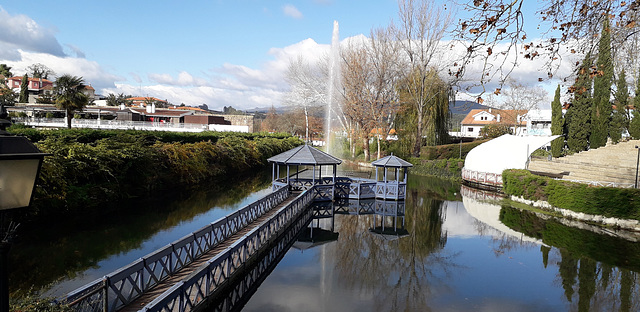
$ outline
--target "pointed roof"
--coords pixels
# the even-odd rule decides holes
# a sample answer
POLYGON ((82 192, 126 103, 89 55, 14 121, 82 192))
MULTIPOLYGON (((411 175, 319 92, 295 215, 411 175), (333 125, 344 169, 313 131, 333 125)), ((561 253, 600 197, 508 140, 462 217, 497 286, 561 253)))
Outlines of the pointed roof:
POLYGON ((382 167, 411 167, 414 166, 410 163, 396 156, 392 155, 390 155, 382 158, 371 163, 373 166, 382 167))
POLYGON ((303 165, 324 165, 341 164, 341 160, 333 156, 308 145, 302 145, 282 153, 269 158, 268 161, 282 164, 303 165))

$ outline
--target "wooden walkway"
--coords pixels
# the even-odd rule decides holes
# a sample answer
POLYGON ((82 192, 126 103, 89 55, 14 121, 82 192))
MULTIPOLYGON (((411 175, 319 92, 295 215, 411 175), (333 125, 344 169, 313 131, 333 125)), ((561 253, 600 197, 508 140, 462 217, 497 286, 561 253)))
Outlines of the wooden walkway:
POLYGON ((222 242, 200 257, 196 259, 190 264, 161 282, 149 291, 146 292, 140 297, 121 309, 122 312, 139 311, 147 304, 163 293, 174 285, 188 276, 199 267, 223 251, 252 230, 258 227, 267 221, 283 207, 287 205, 295 199, 301 192, 292 192, 288 198, 278 205, 270 210, 241 230, 222 242))

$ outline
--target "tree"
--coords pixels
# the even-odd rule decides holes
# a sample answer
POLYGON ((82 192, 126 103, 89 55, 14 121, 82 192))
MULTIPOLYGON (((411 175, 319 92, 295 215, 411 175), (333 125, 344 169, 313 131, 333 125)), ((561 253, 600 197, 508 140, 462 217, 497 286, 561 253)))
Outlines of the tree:
POLYGON ((491 124, 483 127, 480 131, 480 135, 485 139, 489 138, 491 139, 496 138, 505 134, 512 134, 512 129, 508 126, 510 125, 502 124, 491 124))
POLYGON ((119 106, 124 104, 125 106, 129 106, 132 104, 132 100, 126 100, 131 97, 130 95, 126 95, 123 93, 118 94, 118 95, 111 93, 107 96, 106 102, 107 106, 119 106))
POLYGON ((633 139, 640 139, 640 114, 637 109, 640 108, 640 79, 637 79, 636 85, 635 96, 633 101, 633 105, 634 109, 633 116, 630 121, 629 128, 628 130, 633 139))
POLYGON ((577 72, 577 77, 574 85, 568 90, 573 93, 573 99, 571 107, 567 111, 567 119, 568 125, 567 130, 568 134, 567 139, 567 145, 571 151, 576 152, 587 150, 589 146, 589 140, 591 129, 591 110, 592 106, 591 87, 591 57, 588 53, 577 72))
POLYGON ((563 135, 563 130, 565 121, 562 114, 562 105, 560 101, 560 87, 558 84, 555 94, 553 102, 551 104, 552 114, 551 135, 562 135, 551 142, 551 152, 553 157, 560 157, 565 144, 565 139, 563 135))
POLYGON ((55 82, 54 91, 56 105, 59 109, 63 109, 66 111, 67 119, 67 127, 71 129, 71 122, 74 112, 81 111, 84 107, 88 105, 88 98, 82 91, 85 86, 83 82, 83 78, 66 74, 57 78, 55 82))
POLYGON ((457 79, 462 79, 469 64, 482 64, 482 72, 478 83, 483 86, 495 76, 499 77, 499 89, 514 69, 521 65, 521 55, 527 60, 546 58, 547 77, 535 77, 539 80, 552 78, 563 58, 561 52, 570 43, 573 48, 572 53, 586 53, 593 50, 598 41, 593 40, 593 34, 597 33, 605 18, 611 18, 611 29, 612 37, 617 39, 615 46, 620 46, 628 40, 637 37, 639 26, 639 2, 622 0, 604 1, 577 0, 573 1, 549 0, 539 2, 539 12, 524 12, 524 0, 505 1, 469 0, 460 6, 468 12, 469 18, 462 18, 454 31, 454 35, 464 49, 464 55, 455 62, 449 74, 457 79), (529 39, 526 29, 529 24, 538 24, 538 28, 542 33, 542 38, 535 41, 529 39), (538 16, 540 20, 531 21, 532 16, 538 16))
POLYGON ((609 133, 613 143, 617 143, 621 140, 622 134, 628 126, 628 118, 627 114, 629 95, 627 86, 625 70, 623 69, 620 74, 616 83, 616 91, 614 94, 614 98, 616 109, 613 114, 609 133))
POLYGON ((28 75, 26 74, 24 75, 23 75, 20 87, 19 102, 22 103, 28 103, 29 99, 28 94, 28 75))
MULTIPOLYGON (((441 40, 451 21, 451 15, 445 13, 444 8, 438 4, 428 1, 403 0, 399 0, 399 26, 391 25, 392 31, 395 35, 396 42, 400 44, 400 49, 406 55, 398 58, 408 63, 401 67, 406 69, 405 76, 404 90, 406 103, 413 105, 417 117, 414 147, 412 153, 413 157, 419 157, 424 129, 428 121, 424 120, 425 116, 429 116, 428 111, 436 111, 437 101, 433 101, 434 95, 444 96, 440 93, 424 93, 430 89, 429 85, 434 66, 433 59, 440 45, 441 40)), ((439 91, 448 93, 448 89, 439 91)))
POLYGON ((598 57, 596 63, 596 73, 594 78, 593 101, 593 106, 591 114, 591 123, 590 148, 595 149, 606 145, 609 129, 611 114, 611 105, 610 101, 611 93, 611 86, 613 75, 613 65, 611 55, 611 44, 609 20, 605 18, 602 24, 602 28, 599 45, 598 57))
POLYGON ((5 106, 14 106, 17 98, 17 94, 11 89, 5 86, 1 86, 3 87, 0 87, 0 104, 4 105, 5 106))
POLYGON ((14 75, 11 72, 11 68, 13 67, 8 66, 5 64, 0 64, 0 75, 4 77, 5 78, 10 78, 14 75))
POLYGON ((48 79, 49 76, 54 76, 55 72, 53 70, 46 66, 40 63, 37 63, 32 65, 27 68, 32 74, 32 78, 37 78, 48 79))
POLYGON ((320 105, 325 102, 326 90, 326 79, 319 70, 299 57, 291 61, 287 70, 286 79, 291 87, 290 91, 285 95, 284 103, 291 106, 298 107, 303 111, 305 120, 305 141, 309 142, 309 108, 320 105))
POLYGON ((534 109, 538 109, 538 103, 542 102, 547 96, 547 92, 542 88, 538 86, 528 86, 511 79, 508 83, 508 88, 503 92, 504 96, 502 103, 498 104, 498 108, 502 109, 505 114, 507 115, 505 119, 513 122, 512 126, 515 132, 517 132, 519 121, 518 115, 523 115, 534 109))

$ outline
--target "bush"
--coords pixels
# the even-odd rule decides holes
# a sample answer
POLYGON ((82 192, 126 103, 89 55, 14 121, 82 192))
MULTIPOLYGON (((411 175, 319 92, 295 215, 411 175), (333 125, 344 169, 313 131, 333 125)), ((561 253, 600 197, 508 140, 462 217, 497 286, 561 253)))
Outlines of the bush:
POLYGON ((460 179, 461 177, 462 168, 464 165, 464 160, 460 159, 450 159, 428 160, 420 158, 410 158, 409 161, 415 166, 410 169, 412 173, 425 176, 434 176, 451 179, 460 179))
POLYGON ((40 130, 16 127, 10 127, 11 132, 27 136, 44 152, 53 155, 45 158, 34 198, 32 214, 57 214, 63 212, 78 212, 97 207, 107 202, 140 196, 177 187, 189 187, 226 174, 240 174, 265 165, 267 158, 302 144, 301 140, 280 135, 223 133, 211 132, 200 134, 183 134, 157 132, 78 129, 40 130))
POLYGON ((470 150, 482 143, 487 142, 487 140, 476 140, 476 141, 465 143, 459 143, 443 145, 423 147, 421 151, 421 157, 429 160, 442 159, 459 159, 457 158, 465 159, 470 150))
POLYGON ((533 175, 527 170, 505 170, 502 175, 503 179, 503 190, 505 194, 517 196, 532 200, 545 200, 556 207, 584 213, 612 217, 640 220, 640 190, 634 189, 603 187, 591 187, 585 184, 559 180, 533 175))

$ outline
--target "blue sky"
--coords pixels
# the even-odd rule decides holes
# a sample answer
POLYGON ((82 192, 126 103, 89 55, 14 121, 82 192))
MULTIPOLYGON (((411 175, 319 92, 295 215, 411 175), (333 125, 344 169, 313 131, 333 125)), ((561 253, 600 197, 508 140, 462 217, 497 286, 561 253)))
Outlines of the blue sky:
POLYGON ((230 106, 243 109, 281 105, 282 94, 289 88, 283 78, 289 60, 300 55, 312 59, 327 52, 330 45, 334 19, 339 22, 341 39, 362 35, 368 36, 372 28, 386 26, 397 14, 397 0, 355 1, 322 0, 292 1, 288 2, 248 0, 232 1, 105 1, 12 1, 0 4, 0 27, 5 30, 0 35, 0 62, 12 66, 14 74, 21 76, 32 63, 41 63, 51 68, 58 74, 70 74, 84 77, 100 94, 117 93, 157 97, 178 104, 183 103, 194 106, 204 103, 214 109, 230 106))

